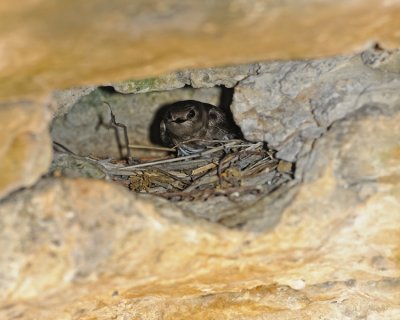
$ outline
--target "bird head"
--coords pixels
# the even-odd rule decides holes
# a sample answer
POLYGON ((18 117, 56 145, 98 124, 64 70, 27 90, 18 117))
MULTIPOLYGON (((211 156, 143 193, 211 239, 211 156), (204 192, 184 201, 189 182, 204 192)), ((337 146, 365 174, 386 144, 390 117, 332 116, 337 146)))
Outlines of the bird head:
POLYGON ((198 101, 189 100, 185 101, 181 101, 174 104, 169 107, 164 116, 163 120, 168 131, 177 137, 190 137, 191 135, 207 125, 207 113, 203 104, 198 101))

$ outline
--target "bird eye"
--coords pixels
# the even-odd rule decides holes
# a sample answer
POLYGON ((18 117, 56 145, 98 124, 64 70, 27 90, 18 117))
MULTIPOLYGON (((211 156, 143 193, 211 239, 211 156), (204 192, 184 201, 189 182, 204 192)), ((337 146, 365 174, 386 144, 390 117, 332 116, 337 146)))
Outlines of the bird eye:
POLYGON ((210 113, 209 116, 210 119, 215 120, 217 119, 217 115, 214 113, 210 113))
POLYGON ((209 114, 209 118, 213 120, 217 120, 218 116, 216 112, 217 111, 211 110, 210 110, 209 114))
POLYGON ((187 118, 189 119, 191 119, 195 116, 195 112, 196 111, 192 110, 188 113, 187 118))

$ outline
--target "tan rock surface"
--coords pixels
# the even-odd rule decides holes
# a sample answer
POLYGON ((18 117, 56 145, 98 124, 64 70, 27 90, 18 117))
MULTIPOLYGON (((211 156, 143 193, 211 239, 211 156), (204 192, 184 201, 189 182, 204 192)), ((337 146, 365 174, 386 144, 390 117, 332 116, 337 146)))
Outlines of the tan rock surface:
POLYGON ((51 161, 51 142, 48 127, 50 119, 50 114, 43 106, 43 101, 41 104, 30 101, 18 100, 20 101, 9 101, 0 103, 0 126, 1 130, 0 135, 0 198, 19 188, 33 185, 38 179, 42 175, 47 172, 51 161))
POLYGON ((400 43, 400 2, 395 0, 378 0, 302 1, 294 0, 288 1, 260 0, 248 2, 240 0, 198 1, 170 1, 145 0, 128 2, 122 0, 110 1, 100 0, 85 2, 78 0, 62 1, 26 0, 22 2, 4 1, 0 6, 0 98, 39 94, 58 88, 128 79, 149 77, 180 68, 209 66, 274 59, 294 59, 326 56, 354 52, 377 40, 385 48, 397 48, 400 43))
MULTIPOLYGON (((324 61, 278 63, 260 63, 194 72, 182 69, 274 59, 303 59, 358 51, 376 41, 386 48, 400 48, 400 1, 394 0, 304 0, 138 1, 62 1, 26 0, 22 2, 4 1, 0 3, 0 275, 0 319, 63 319, 67 320, 160 319, 400 319, 400 154, 399 53, 377 49, 324 61), (134 194, 118 185, 98 180, 47 177, 34 184, 48 170, 51 158, 51 144, 48 127, 50 110, 61 115, 76 108, 78 124, 86 107, 78 108, 81 98, 97 92, 94 84, 110 85, 117 80, 127 80, 113 86, 118 92, 147 94, 151 108, 162 101, 144 92, 174 89, 189 85, 195 87, 236 86, 233 110, 247 137, 270 142, 290 161, 296 158, 296 179, 273 198, 265 198, 235 215, 214 219, 234 228, 208 222, 188 214, 190 203, 185 207, 152 197, 134 194), (36 99, 51 92, 54 96, 44 101, 36 99), (67 91, 53 91, 70 86, 77 88, 67 91), (278 115, 266 110, 276 105, 278 115), (247 115, 242 110, 251 107, 256 104, 247 115)), ((118 102, 122 117, 129 117, 134 109, 123 109, 128 99, 140 104, 146 97, 127 96, 125 102, 118 102)), ((217 200, 214 205, 217 218, 224 204, 217 200)), ((66 137, 66 131, 60 130, 59 137, 66 137)), ((143 104, 141 113, 151 110, 143 104)))
POLYGON ((167 202, 147 197, 136 197, 119 186, 100 181, 59 179, 43 181, 31 191, 23 191, 3 202, 0 208, 0 246, 7 249, 1 256, 0 285, 3 302, 0 308, 0 319, 276 319, 307 319, 314 318, 337 319, 397 319, 400 315, 400 184, 397 176, 399 171, 400 127, 395 125, 400 119, 399 109, 371 106, 361 108, 346 120, 338 121, 315 145, 313 152, 322 161, 310 165, 295 199, 284 212, 278 224, 268 231, 256 232, 228 229, 219 225, 188 219, 167 202), (365 157, 364 153, 372 148, 374 152, 365 157))

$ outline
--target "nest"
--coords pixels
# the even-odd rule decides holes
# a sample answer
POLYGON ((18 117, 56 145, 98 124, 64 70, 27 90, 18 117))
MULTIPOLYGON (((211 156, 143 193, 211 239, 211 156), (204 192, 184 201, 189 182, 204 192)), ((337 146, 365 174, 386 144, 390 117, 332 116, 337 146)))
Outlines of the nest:
POLYGON ((263 143, 250 143, 237 140, 220 142, 213 142, 221 145, 211 147, 206 151, 196 155, 149 162, 120 168, 112 168, 113 180, 121 182, 121 176, 128 176, 128 180, 124 183, 132 190, 154 194, 172 200, 205 200, 211 196, 238 196, 249 193, 269 192, 290 178, 291 169, 287 172, 281 171, 282 167, 271 150, 264 148, 263 143))
POLYGON ((188 156, 158 159, 153 161, 143 161, 135 158, 135 164, 127 165, 126 161, 118 161, 110 159, 104 160, 91 157, 80 157, 69 153, 69 161, 65 161, 65 156, 58 156, 58 161, 53 164, 53 172, 62 170, 64 174, 71 175, 71 167, 78 166, 80 172, 87 176, 89 172, 101 172, 103 178, 117 182, 136 192, 153 194, 173 201, 190 200, 205 200, 209 198, 218 196, 237 197, 247 194, 269 193, 290 179, 292 175, 292 164, 275 159, 274 151, 266 148, 262 142, 254 143, 238 140, 231 140, 227 141, 212 141, 205 152, 188 156), (98 170, 88 170, 93 167, 98 170), (64 171, 69 168, 69 172, 64 171))
MULTIPOLYGON (((120 155, 125 160, 101 159, 79 156, 60 144, 54 142, 56 153, 51 170, 55 175, 82 176, 111 180, 121 184, 135 192, 153 194, 174 201, 185 201, 204 200, 214 197, 222 196, 230 198, 237 198, 245 195, 268 194, 292 178, 292 164, 275 158, 275 151, 268 149, 263 142, 251 142, 240 140, 223 140, 203 141, 208 148, 200 153, 182 157, 171 157, 152 160, 140 159, 131 157, 130 150, 133 146, 129 145, 127 130, 123 124, 117 123, 110 107, 111 120, 107 127, 115 129, 120 155), (118 127, 124 130, 123 138, 118 137, 118 127)), ((150 149, 167 149, 161 148, 146 147, 150 149)))

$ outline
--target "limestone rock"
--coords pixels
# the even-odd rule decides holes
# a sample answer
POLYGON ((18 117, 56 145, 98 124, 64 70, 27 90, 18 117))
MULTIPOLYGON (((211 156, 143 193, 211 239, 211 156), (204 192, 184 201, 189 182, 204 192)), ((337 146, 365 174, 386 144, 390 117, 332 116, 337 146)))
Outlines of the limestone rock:
POLYGON ((124 93, 140 93, 169 90, 180 88, 188 85, 194 88, 208 88, 216 86, 224 86, 230 88, 234 87, 240 81, 251 75, 256 74, 258 68, 258 64, 244 64, 242 65, 210 68, 194 69, 188 69, 170 73, 157 77, 139 80, 130 80, 117 83, 108 83, 108 85, 113 87, 117 92, 124 93))
MULTIPOLYGON (((62 319, 66 320, 123 319, 400 319, 400 95, 400 52, 391 49, 399 47, 400 3, 394 0, 286 1, 271 0, 169 1, 150 0, 126 1, 62 1, 30 0, 22 3, 7 1, 0 3, 0 283, 0 319, 62 319), (110 102, 118 121, 128 125, 132 143, 151 143, 145 136, 154 111, 163 104, 182 99, 196 99, 217 104, 222 95, 215 86, 235 87, 232 113, 248 139, 265 141, 278 150, 278 157, 295 163, 296 175, 294 180, 250 205, 226 199, 207 203, 216 213, 210 223, 205 209, 202 215, 190 215, 190 208, 205 208, 206 204, 177 204, 149 196, 135 194, 112 182, 93 179, 61 178, 48 174, 37 182, 48 170, 51 158, 51 144, 48 127, 51 113, 57 117, 52 126, 52 137, 81 154, 115 155, 116 149, 109 131, 97 126, 99 113, 107 123, 109 113, 102 100, 110 102), (69 91, 56 91, 45 101, 37 100, 45 93, 73 86, 69 91), (321 58, 341 53, 353 54, 334 58, 321 58), (270 61, 236 66, 231 64, 270 61)), ((103 179, 106 175, 99 167, 85 167, 86 176, 103 179)), ((60 161, 76 161, 73 156, 60 161)))
POLYGON ((1 290, 0 319, 110 319, 114 318, 173 319, 238 319, 307 319, 311 318, 348 319, 366 318, 395 319, 400 316, 400 271, 398 261, 400 249, 400 193, 399 172, 400 110, 396 104, 369 103, 361 106, 343 119, 334 122, 314 144, 309 155, 301 161, 303 182, 295 187, 296 194, 274 226, 270 227, 266 204, 260 203, 258 208, 259 216, 249 217, 247 225, 241 230, 187 218, 169 202, 149 197, 136 196, 119 186, 98 180, 70 179, 44 180, 32 190, 21 191, 3 201, 0 207, 0 243, 3 253, 0 257, 0 282, 1 290))
POLYGON ((359 55, 311 61, 265 63, 261 65, 257 75, 251 76, 236 86, 232 109, 235 119, 240 126, 247 139, 257 141, 265 141, 273 148, 279 151, 277 156, 288 161, 296 161, 304 145, 320 137, 333 122, 343 118, 366 103, 370 102, 392 104, 400 100, 398 94, 400 83, 400 75, 395 68, 389 72, 384 63, 387 59, 396 60, 400 56, 400 52, 389 53, 379 50, 371 50, 359 55), (367 54, 376 56, 371 60, 366 59, 367 54), (376 62, 377 56, 381 58, 382 62, 376 62), (371 68, 373 60, 377 66, 371 68))
POLYGON ((128 93, 143 93, 157 91, 162 91, 180 88, 184 87, 189 81, 186 73, 181 72, 173 72, 157 77, 138 80, 129 80, 114 84, 110 83, 109 85, 111 86, 118 92, 127 94, 128 93))
MULTIPOLYGON (((399 46, 400 9, 398 1, 384 0, 314 0, 302 1, 258 0, 251 2, 239 0, 200 1, 192 0, 183 2, 179 0, 139 0, 128 2, 121 0, 110 2, 99 0, 87 2, 71 0, 66 3, 57 1, 37 0, 28 0, 21 2, 3 1, 0 8, 0 98, 36 96, 56 89, 134 79, 147 79, 180 69, 193 68, 281 59, 288 60, 311 58, 358 52, 377 41, 385 48, 392 49, 399 46)), ((135 83, 134 88, 143 87, 135 83)))
POLYGON ((65 90, 57 90, 53 92, 49 105, 50 109, 54 116, 61 116, 69 112, 72 107, 83 97, 89 94, 97 88, 92 86, 90 87, 72 88, 65 90))
POLYGON ((192 87, 197 88, 218 86, 222 85, 229 88, 236 86, 240 81, 252 75, 256 74, 259 67, 259 64, 250 64, 248 65, 241 65, 231 66, 212 68, 208 68, 196 70, 189 70, 189 77, 190 81, 189 83, 192 87))
POLYGON ((22 187, 28 187, 34 184, 42 175, 46 173, 50 164, 52 155, 51 148, 51 142, 48 127, 50 119, 50 113, 38 102, 21 100, 17 101, 8 101, 0 103, 0 173, 0 198, 22 187))

